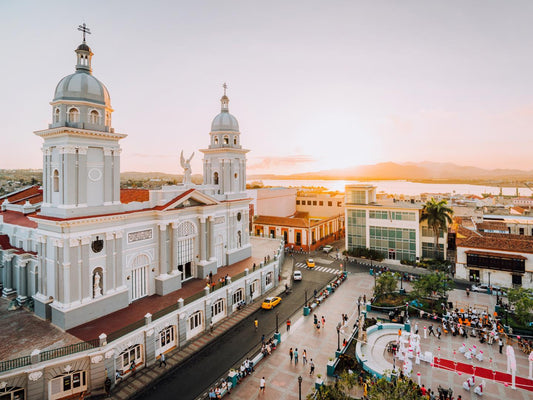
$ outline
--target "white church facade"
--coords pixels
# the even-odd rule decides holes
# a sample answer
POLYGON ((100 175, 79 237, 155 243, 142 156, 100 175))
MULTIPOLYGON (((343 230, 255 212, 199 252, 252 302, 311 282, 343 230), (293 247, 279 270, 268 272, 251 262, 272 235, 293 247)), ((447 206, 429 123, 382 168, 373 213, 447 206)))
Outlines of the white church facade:
POLYGON ((181 288, 184 281, 216 274, 218 268, 243 260, 251 256, 249 225, 249 199, 246 194, 246 150, 241 147, 239 126, 236 118, 229 113, 229 99, 224 88, 220 112, 212 121, 208 148, 200 150, 203 154, 203 185, 190 184, 190 159, 181 158, 185 174, 184 184, 153 190, 120 189, 120 164, 121 150, 119 142, 127 136, 116 132, 112 126, 112 109, 108 89, 92 75, 92 51, 84 41, 75 51, 77 59, 76 71, 59 81, 52 102, 52 122, 47 129, 35 132, 43 141, 43 188, 33 186, 0 198, 0 283, 3 296, 24 304, 33 299, 35 314, 66 330, 124 308, 137 299, 156 294, 165 295, 181 288))

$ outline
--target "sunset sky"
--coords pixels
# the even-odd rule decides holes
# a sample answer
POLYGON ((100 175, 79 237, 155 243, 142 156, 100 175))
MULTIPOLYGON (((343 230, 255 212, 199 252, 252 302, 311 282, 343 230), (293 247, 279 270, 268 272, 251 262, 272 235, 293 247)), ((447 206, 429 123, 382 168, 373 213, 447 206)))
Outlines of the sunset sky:
POLYGON ((82 42, 77 26, 85 21, 93 33, 86 39, 93 52, 93 74, 108 87, 112 99, 114 129, 129 136, 122 141, 122 171, 156 171, 180 173, 179 152, 196 153, 192 161, 193 173, 201 173, 201 148, 207 148, 211 121, 219 113, 223 81, 229 84, 230 112, 237 117, 241 130, 241 142, 248 150, 248 173, 290 173, 325 170, 388 161, 437 161, 491 168, 532 169, 533 125, 533 1, 424 1, 334 1, 231 1, 0 1, 1 88, 0 111, 1 127, 0 168, 42 168, 41 140, 31 132, 46 128, 51 119, 51 102, 57 82, 64 76, 74 72, 75 48, 82 42))

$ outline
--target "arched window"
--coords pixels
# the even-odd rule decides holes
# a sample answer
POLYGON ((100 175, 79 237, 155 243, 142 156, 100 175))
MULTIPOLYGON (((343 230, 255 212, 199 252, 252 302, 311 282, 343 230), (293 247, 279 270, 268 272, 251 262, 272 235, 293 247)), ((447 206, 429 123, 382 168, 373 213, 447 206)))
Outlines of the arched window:
POLYGON ((229 144, 229 138, 228 136, 224 136, 224 143, 225 145, 229 144))
POLYGON ((69 109, 68 116, 69 122, 76 123, 74 122, 79 122, 79 113, 78 109, 74 108, 70 108, 72 109, 69 109))
POLYGON ((60 119, 60 109, 58 108, 55 109, 54 122, 57 123, 58 123, 60 119))
POLYGON ((106 112, 105 117, 105 122, 106 126, 110 126, 111 124, 111 117, 110 113, 106 112))
POLYGON ((236 145, 237 145, 237 137, 235 136, 233 140, 233 144, 236 145))
POLYGON ((214 139, 214 144, 218 144, 219 142, 218 136, 215 136, 214 139))
POLYGON ((90 117, 89 119, 91 124, 98 124, 99 122, 99 116, 100 118, 98 111, 94 110, 92 110, 89 115, 90 117))
POLYGON ((59 173, 57 169, 53 171, 53 191, 55 192, 59 192, 59 173))
POLYGON ((218 172, 215 172, 213 176, 213 183, 216 185, 220 184, 219 183, 219 179, 218 172))
POLYGON ((191 332, 194 332, 200 330, 203 322, 202 319, 202 313, 201 311, 197 311, 189 317, 188 323, 188 327, 191 332))
POLYGON ((242 288, 238 288, 233 294, 232 299, 234 305, 236 305, 240 302, 244 300, 244 291, 242 288))
POLYGON ((131 281, 131 301, 135 300, 145 296, 148 294, 148 285, 149 271, 150 261, 147 255, 143 254, 140 254, 134 258, 129 267, 131 275, 131 280, 129 275, 127 279, 131 281))
POLYGON ((212 318, 217 320, 221 318, 224 314, 225 309, 224 305, 225 305, 224 299, 220 298, 222 299, 219 299, 211 306, 212 318))
POLYGON ((238 231, 237 234, 237 247, 242 247, 242 235, 241 231, 238 231))

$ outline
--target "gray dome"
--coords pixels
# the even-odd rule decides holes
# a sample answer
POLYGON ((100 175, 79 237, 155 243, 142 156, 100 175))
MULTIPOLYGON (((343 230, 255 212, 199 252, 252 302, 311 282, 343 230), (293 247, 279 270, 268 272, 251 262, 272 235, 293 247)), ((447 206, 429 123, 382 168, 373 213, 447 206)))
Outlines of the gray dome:
POLYGON ((75 100, 92 102, 111 107, 109 94, 107 88, 97 79, 89 73, 80 70, 75 73, 65 77, 57 84, 53 101, 60 100, 75 100))
POLYGON ((211 132, 222 131, 230 131, 239 132, 239 127, 237 119, 227 111, 223 111, 216 116, 213 120, 211 127, 211 132))

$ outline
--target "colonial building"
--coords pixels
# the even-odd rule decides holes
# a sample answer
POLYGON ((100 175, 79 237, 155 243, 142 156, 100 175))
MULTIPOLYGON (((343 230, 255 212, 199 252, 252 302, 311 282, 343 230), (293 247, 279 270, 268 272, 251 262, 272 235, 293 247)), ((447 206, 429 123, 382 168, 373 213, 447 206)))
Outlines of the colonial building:
POLYGON ((51 105, 52 122, 46 129, 35 132, 43 141, 43 188, 31 187, 0 199, 0 279, 3 297, 17 298, 20 304, 33 297, 35 313, 65 330, 126 307, 136 299, 155 294, 164 295, 181 288, 183 282, 195 278, 204 278, 218 268, 251 257, 249 237, 249 200, 245 192, 246 176, 246 150, 242 148, 238 120, 230 113, 225 84, 220 113, 213 119, 203 162, 204 185, 190 184, 190 158, 182 157, 185 178, 182 185, 164 186, 159 190, 120 190, 120 167, 121 149, 119 143, 126 135, 115 131, 112 125, 112 107, 108 90, 92 73, 92 51, 85 41, 76 50, 76 70, 58 83, 51 105))

